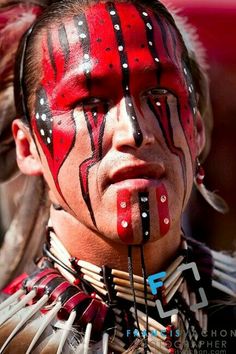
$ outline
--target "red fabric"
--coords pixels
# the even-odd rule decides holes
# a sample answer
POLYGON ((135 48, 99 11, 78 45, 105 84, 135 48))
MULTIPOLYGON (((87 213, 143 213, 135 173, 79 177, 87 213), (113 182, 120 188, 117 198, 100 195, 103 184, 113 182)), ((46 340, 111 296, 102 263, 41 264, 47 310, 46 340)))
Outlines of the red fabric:
POLYGON ((28 274, 26 273, 24 273, 22 274, 16 278, 5 287, 2 291, 4 293, 10 295, 14 294, 17 291, 21 288, 23 282, 28 276, 28 274))

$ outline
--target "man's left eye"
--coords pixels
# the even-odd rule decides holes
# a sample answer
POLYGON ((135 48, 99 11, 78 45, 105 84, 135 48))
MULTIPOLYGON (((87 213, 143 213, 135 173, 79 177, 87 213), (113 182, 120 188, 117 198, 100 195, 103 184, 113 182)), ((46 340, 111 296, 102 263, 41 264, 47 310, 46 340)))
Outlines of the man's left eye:
POLYGON ((166 95, 170 92, 169 91, 163 88, 153 88, 155 89, 151 89, 146 92, 147 95, 157 96, 161 96, 166 95))

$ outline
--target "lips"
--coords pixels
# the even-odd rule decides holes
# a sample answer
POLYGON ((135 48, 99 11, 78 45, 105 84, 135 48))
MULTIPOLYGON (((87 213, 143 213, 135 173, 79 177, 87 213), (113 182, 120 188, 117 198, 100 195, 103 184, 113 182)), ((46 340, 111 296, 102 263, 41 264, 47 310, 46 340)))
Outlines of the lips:
POLYGON ((163 164, 145 163, 137 164, 132 165, 132 164, 121 167, 115 170, 112 170, 106 183, 107 187, 110 185, 125 185, 128 187, 147 187, 150 185, 157 184, 164 175, 165 171, 163 164))

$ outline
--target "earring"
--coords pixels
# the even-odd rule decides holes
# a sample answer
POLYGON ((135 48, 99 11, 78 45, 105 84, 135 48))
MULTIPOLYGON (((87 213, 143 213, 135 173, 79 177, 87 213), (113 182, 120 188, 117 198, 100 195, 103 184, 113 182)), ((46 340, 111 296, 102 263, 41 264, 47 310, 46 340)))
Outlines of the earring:
POLYGON ((214 192, 209 191, 205 186, 203 182, 204 182, 205 172, 203 168, 200 163, 199 159, 197 157, 196 166, 196 174, 194 179, 194 183, 197 189, 208 203, 216 210, 221 213, 226 214, 229 210, 229 208, 227 204, 224 200, 224 199, 219 196, 214 192))

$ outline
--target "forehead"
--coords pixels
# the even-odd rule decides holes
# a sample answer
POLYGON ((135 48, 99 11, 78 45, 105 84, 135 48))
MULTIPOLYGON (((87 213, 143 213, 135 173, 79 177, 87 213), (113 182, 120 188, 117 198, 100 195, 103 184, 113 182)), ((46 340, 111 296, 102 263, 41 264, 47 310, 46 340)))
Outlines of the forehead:
POLYGON ((89 82, 93 81, 93 88, 99 87, 102 95, 102 83, 106 80, 106 89, 114 86, 114 80, 125 82, 124 77, 128 80, 134 80, 137 88, 144 85, 144 80, 141 80, 141 74, 145 74, 145 83, 153 81, 153 74, 159 75, 159 84, 165 86, 172 80, 172 85, 177 86, 184 83, 182 76, 182 60, 183 50, 179 42, 177 32, 161 15, 155 14, 149 9, 125 3, 107 3, 94 5, 81 14, 66 18, 60 24, 54 25, 44 33, 42 45, 43 76, 41 84, 47 89, 57 93, 66 87, 73 87, 80 84, 80 95, 86 94, 89 82), (176 79, 173 83, 173 75, 176 79))

